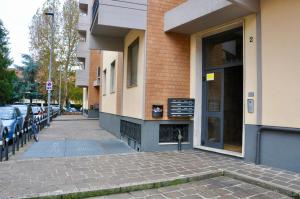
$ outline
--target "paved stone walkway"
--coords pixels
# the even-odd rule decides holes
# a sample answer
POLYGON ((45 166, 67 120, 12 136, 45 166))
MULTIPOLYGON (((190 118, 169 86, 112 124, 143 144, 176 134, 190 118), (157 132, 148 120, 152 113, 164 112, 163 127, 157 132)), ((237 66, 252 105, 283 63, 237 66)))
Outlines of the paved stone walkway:
POLYGON ((300 192, 300 173, 295 173, 263 166, 259 166, 222 155, 195 150, 180 152, 138 153, 128 154, 119 154, 98 156, 63 158, 40 159, 12 161, 2 163, 0 169, 0 198, 16 198, 34 196, 41 196, 68 193, 82 191, 87 191, 127 186, 139 184, 171 180, 184 177, 195 176, 222 169, 266 181, 267 182, 292 189, 296 192, 300 192))
MULTIPOLYGON (((77 192, 82 192, 115 188, 127 187, 144 184, 155 183, 199 176, 207 175, 225 170, 225 174, 230 177, 234 177, 233 173, 249 178, 254 178, 261 183, 267 183, 270 185, 289 190, 300 194, 300 173, 295 173, 260 165, 256 165, 234 158, 222 155, 196 150, 189 150, 181 152, 133 153, 102 155, 70 157, 38 158, 22 159, 21 157, 29 151, 25 149, 25 153, 19 152, 15 159, 7 162, 0 163, 0 198, 19 198, 65 194, 77 192)), ((43 131, 40 135, 40 141, 46 141, 60 142, 68 140, 75 141, 81 141, 88 138, 95 141, 103 141, 113 139, 117 140, 114 136, 100 128, 97 121, 93 120, 85 120, 79 119, 75 121, 65 120, 61 120, 52 122, 51 127, 43 131)), ((220 183, 228 178, 216 178, 220 183)), ((243 187, 252 186, 238 182, 243 187)), ((271 192, 266 192, 272 196, 271 192)), ((178 185, 184 187, 187 185, 178 185)), ((35 143, 30 147, 34 147, 35 143)))
POLYGON ((162 188, 145 190, 126 193, 92 198, 95 199, 177 199, 189 199, 210 198, 233 199, 240 198, 263 199, 283 199, 288 197, 278 193, 253 185, 237 180, 226 177, 217 177, 215 178, 194 182, 174 186, 164 187, 162 188))

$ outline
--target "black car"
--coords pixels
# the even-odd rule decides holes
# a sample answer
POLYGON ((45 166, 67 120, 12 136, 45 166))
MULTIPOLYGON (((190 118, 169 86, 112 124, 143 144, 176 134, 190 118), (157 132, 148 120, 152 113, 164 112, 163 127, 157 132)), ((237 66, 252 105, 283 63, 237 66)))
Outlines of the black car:
POLYGON ((32 123, 34 118, 34 115, 32 109, 30 105, 23 105, 20 104, 16 105, 11 105, 14 107, 20 108, 19 109, 24 120, 23 121, 23 126, 22 124, 23 130, 24 130, 29 127, 32 123))

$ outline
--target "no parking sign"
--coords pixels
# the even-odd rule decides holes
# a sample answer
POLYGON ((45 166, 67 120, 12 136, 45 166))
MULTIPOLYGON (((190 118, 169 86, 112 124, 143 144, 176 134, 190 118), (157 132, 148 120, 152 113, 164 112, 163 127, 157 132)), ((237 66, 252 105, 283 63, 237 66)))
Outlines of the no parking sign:
POLYGON ((52 90, 53 86, 53 85, 52 81, 47 81, 46 85, 46 89, 47 91, 52 90))

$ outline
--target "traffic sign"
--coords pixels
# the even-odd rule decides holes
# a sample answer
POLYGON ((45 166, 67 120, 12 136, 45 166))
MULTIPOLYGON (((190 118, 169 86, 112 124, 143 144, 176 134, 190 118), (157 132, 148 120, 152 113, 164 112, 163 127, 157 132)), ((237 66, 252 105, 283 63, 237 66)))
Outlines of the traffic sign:
POLYGON ((47 91, 52 90, 53 86, 53 85, 52 81, 47 81, 46 86, 46 90, 49 90, 47 91))

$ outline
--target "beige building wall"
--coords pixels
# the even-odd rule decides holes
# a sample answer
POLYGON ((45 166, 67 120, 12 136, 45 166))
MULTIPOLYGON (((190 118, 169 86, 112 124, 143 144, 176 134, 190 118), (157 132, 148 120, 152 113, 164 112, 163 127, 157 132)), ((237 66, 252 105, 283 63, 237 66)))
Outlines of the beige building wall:
POLYGON ((124 63, 123 53, 122 52, 118 52, 118 61, 116 67, 116 114, 118 115, 122 115, 122 110, 123 92, 123 86, 124 68, 124 63))
POLYGON ((87 88, 83 88, 83 109, 88 109, 89 104, 88 103, 88 89, 87 88))
POLYGON ((122 110, 123 116, 126 116, 140 119, 144 119, 144 91, 145 63, 145 31, 133 30, 127 34, 125 38, 124 53, 124 65, 123 88, 123 99, 122 110), (127 62, 128 46, 134 41, 138 38, 139 36, 139 51, 138 58, 137 81, 137 87, 127 88, 127 62))
POLYGON ((294 127, 300 128, 300 60, 300 0, 261 0, 262 32, 262 121, 263 125, 294 127))
POLYGON ((258 70, 257 57, 257 27, 256 14, 247 16, 243 19, 244 23, 244 118, 244 124, 251 124, 256 125, 258 121, 259 115, 260 113, 258 109, 258 94, 257 74, 258 70), (254 113, 248 113, 247 106, 247 99, 254 99, 254 113), (248 97, 248 94, 254 92, 254 97, 248 97))
MULTIPOLYGON (((114 92, 111 92, 111 83, 110 85, 111 77, 111 65, 115 60, 116 64, 115 66, 117 69, 118 61, 118 52, 108 51, 102 51, 103 55, 103 65, 101 78, 102 80, 101 88, 102 102, 101 111, 106 113, 115 114, 117 113, 116 107, 117 99, 116 95, 117 83, 117 79, 115 75, 115 87, 114 92), (105 78, 104 77, 104 73, 103 73, 106 69, 106 78, 105 78), (105 80, 106 79, 106 83, 104 83, 105 80), (106 86, 106 88, 103 87, 106 86), (106 91, 105 93, 103 92, 106 91)), ((118 73, 114 74, 117 75, 117 74, 118 73)))

